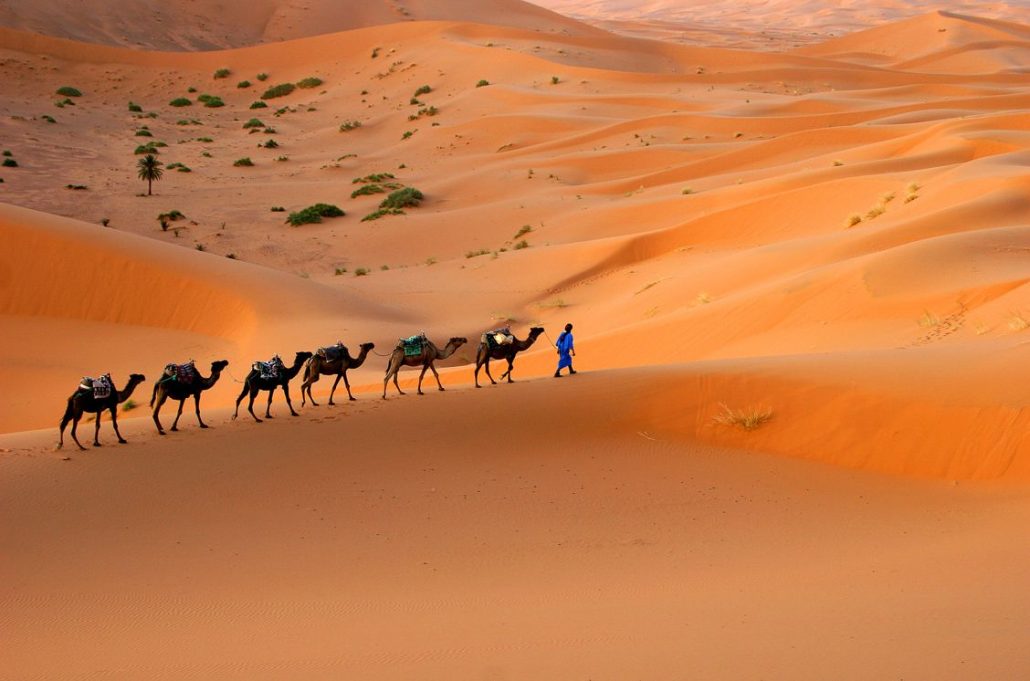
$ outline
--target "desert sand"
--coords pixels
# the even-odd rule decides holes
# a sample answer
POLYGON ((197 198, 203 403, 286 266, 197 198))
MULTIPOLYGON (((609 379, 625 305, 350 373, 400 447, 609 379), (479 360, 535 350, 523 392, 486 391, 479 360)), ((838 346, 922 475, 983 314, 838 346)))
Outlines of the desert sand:
MULTIPOLYGON (((838 3, 697 3, 688 21, 672 3, 416 0, 360 3, 265 1, 252 3, 166 2, 135 12, 129 3, 6 3, 0 10, 0 237, 0 623, 5 649, 0 679, 1021 679, 1030 669, 1029 417, 1026 410, 1030 344, 1030 30, 1022 2, 946 11, 882 2, 848 11, 838 3), (297 418, 276 394, 270 422, 230 418, 250 362, 340 341, 377 347, 350 376, 357 401, 324 406, 332 378, 314 384, 321 407, 300 406, 300 379, 290 386, 297 418), (59 417, 81 376, 106 372, 122 387, 131 372, 147 375, 118 416, 128 444, 118 445, 105 414, 98 448, 55 447, 59 417), (215 359, 230 366, 201 402, 209 430, 200 430, 188 404, 177 432, 158 436, 146 404, 164 364, 194 358, 204 375, 215 359), (386 356, 399 338, 423 331, 441 346, 452 335, 472 341, 439 365, 444 393, 429 376, 419 397, 412 369, 380 400, 386 356), (521 339, 536 324, 548 332, 515 362, 515 383, 472 387, 475 347, 483 331, 507 323, 521 339), (567 321, 575 324, 578 375, 554 380, 554 341, 567 321), (425 200, 403 212, 363 221, 395 187, 418 188, 425 200), (151 194, 137 176, 135 148, 149 143, 166 168, 151 194), (346 215, 291 227, 285 217, 317 202, 339 205, 346 215), (265 100, 266 88, 309 78, 322 82, 265 100), (385 191, 351 195, 371 183, 385 191)), ((82 421, 77 435, 88 447, 95 424, 82 421)))

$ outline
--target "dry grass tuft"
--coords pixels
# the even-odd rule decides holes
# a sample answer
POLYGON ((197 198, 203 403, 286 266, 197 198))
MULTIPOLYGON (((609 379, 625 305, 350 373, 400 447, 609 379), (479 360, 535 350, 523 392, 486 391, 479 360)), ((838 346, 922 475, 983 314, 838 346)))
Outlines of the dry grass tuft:
POLYGON ((1008 327, 1014 331, 1021 331, 1030 328, 1030 322, 1020 313, 1013 313, 1008 320, 1008 327))
POLYGON ((856 226, 862 222, 862 216, 856 213, 849 216, 847 220, 847 226, 848 228, 856 226))
POLYGON ((721 403, 722 412, 712 417, 715 422, 721 425, 738 427, 748 431, 755 430, 772 418, 774 411, 770 408, 753 406, 735 410, 721 403))
POLYGON ((924 310, 923 314, 918 321, 919 325, 924 328, 933 328, 939 326, 941 323, 941 319, 935 314, 928 310, 924 310))
POLYGON ((696 296, 695 302, 700 305, 703 304, 709 304, 712 300, 711 296, 706 292, 701 292, 696 296))

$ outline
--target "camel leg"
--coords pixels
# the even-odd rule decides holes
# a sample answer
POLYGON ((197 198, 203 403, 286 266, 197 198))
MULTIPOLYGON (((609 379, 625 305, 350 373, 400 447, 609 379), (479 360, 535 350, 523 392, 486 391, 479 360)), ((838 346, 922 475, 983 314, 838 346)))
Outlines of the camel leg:
POLYGON ((156 398, 156 405, 152 399, 152 404, 154 404, 153 412, 152 416, 160 435, 164 435, 166 434, 159 419, 159 413, 163 404, 167 400, 167 395, 162 391, 160 396, 156 398))
POLYGON ((494 380, 490 371, 490 357, 488 353, 484 361, 484 367, 487 375, 491 382, 491 384, 496 385, 496 381, 494 380))
POLYGON ((329 398, 328 403, 330 405, 334 405, 333 396, 343 374, 337 374, 335 380, 331 389, 329 398))
POLYGON ((232 420, 236 420, 238 416, 238 412, 239 406, 243 399, 247 394, 250 388, 249 384, 245 383, 243 389, 237 398, 235 405, 235 410, 233 415, 232 420))
POLYGON ((272 402, 273 397, 276 387, 274 384, 269 391, 269 394, 266 409, 266 418, 270 419, 273 418, 270 413, 270 409, 272 402))
POLYGON ((68 423, 73 419, 73 408, 70 399, 69 403, 63 416, 60 423, 58 449, 63 447, 64 432, 68 423))
POLYGON ((292 403, 289 392, 289 385, 287 382, 283 387, 284 396, 292 416, 299 416, 292 406, 292 403))
POLYGON ((513 364, 514 358, 508 358, 508 368, 504 375, 501 378, 507 377, 507 382, 512 383, 514 382, 511 376, 513 368, 513 364))
POLYGON ((353 397, 347 376, 346 369, 343 373, 343 378, 348 395, 350 401, 356 401, 356 398, 353 397))
POLYGON ((319 405, 315 402, 311 393, 311 387, 314 382, 318 380, 318 376, 317 372, 314 376, 306 375, 301 387, 302 399, 302 407, 305 406, 307 401, 310 401, 313 406, 317 406, 319 405), (305 399, 305 392, 308 399, 305 399))
POLYGON ((434 364, 430 362, 429 366, 438 384, 438 391, 445 391, 444 387, 443 387, 441 382, 437 371, 434 364))
POLYGON ((200 392, 196 392, 198 393, 194 393, 195 406, 195 410, 198 422, 201 428, 205 429, 209 427, 202 421, 199 405, 200 397, 200 392))
POLYGON ((257 393, 258 392, 256 388, 251 388, 249 392, 249 396, 248 409, 249 412, 257 423, 261 423, 263 421, 258 418, 255 414, 253 410, 253 406, 257 393))
POLYGON ((179 400, 179 404, 176 416, 170 429, 170 430, 177 433, 177 424, 181 416, 183 411, 185 398, 179 400))
POLYGON ((406 394, 400 389, 398 377, 399 375, 399 370, 393 374, 393 381, 395 386, 397 390, 400 395, 406 394))
POLYGON ((95 423, 95 433, 93 446, 98 447, 102 446, 100 443, 98 438, 101 419, 101 416, 104 410, 98 410, 96 414, 95 423))
POLYGON ((71 436, 73 440, 81 451, 87 449, 78 441, 77 436, 77 426, 82 414, 83 413, 79 412, 73 417, 71 432, 71 436))
POLYGON ((426 363, 423 367, 419 377, 417 389, 417 395, 423 395, 422 386, 424 376, 430 365, 426 363))
POLYGON ((117 405, 113 405, 110 410, 113 427, 116 433, 116 435, 120 444, 126 444, 127 442, 121 435, 118 427, 117 420, 117 405))

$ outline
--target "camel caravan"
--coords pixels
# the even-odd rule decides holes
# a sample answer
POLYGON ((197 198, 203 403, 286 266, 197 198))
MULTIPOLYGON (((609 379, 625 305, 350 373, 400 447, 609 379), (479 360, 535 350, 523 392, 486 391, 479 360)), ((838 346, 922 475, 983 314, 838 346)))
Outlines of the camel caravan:
MULTIPOLYGON (((257 424, 263 421, 253 411, 254 402, 260 392, 268 392, 264 418, 272 418, 271 405, 276 388, 281 388, 291 415, 298 416, 292 405, 288 384, 303 371, 301 387, 302 405, 319 406, 312 397, 311 386, 323 376, 335 376, 328 400, 330 406, 339 381, 343 380, 350 401, 355 401, 347 375, 348 370, 361 367, 375 346, 370 342, 362 343, 356 357, 339 341, 332 345, 318 348, 315 352, 297 352, 291 365, 287 367, 278 354, 268 361, 255 361, 243 382, 243 388, 236 400, 233 420, 237 419, 241 402, 248 397, 247 409, 257 424)), ((75 391, 68 399, 65 413, 60 422, 58 449, 63 446, 65 429, 71 422, 71 438, 80 449, 86 449, 77 438, 77 425, 85 413, 96 414, 93 447, 100 447, 99 432, 102 412, 108 411, 119 443, 125 444, 117 425, 117 407, 131 396, 136 386, 146 379, 143 374, 132 374, 122 390, 115 388, 109 373, 97 378, 84 377, 75 391)), ((182 364, 167 364, 153 387, 150 403, 153 420, 159 435, 167 434, 160 420, 160 410, 168 398, 179 402, 178 409, 170 430, 176 431, 186 400, 192 397, 199 428, 208 428, 201 417, 200 402, 202 393, 214 386, 229 363, 225 359, 211 362, 209 376, 202 375, 192 360, 182 364)), ((399 394, 404 395, 398 381, 398 373, 403 366, 421 367, 416 392, 422 396, 422 382, 427 371, 431 371, 440 391, 445 391, 434 363, 449 358, 468 340, 463 337, 451 337, 442 348, 432 342, 423 332, 398 341, 389 357, 384 379, 382 398, 386 400, 388 384, 392 380, 399 394)), ((532 327, 526 339, 516 339, 508 326, 482 333, 476 355, 474 375, 475 388, 480 388, 479 373, 482 368, 493 385, 497 383, 490 372, 490 360, 507 361, 507 368, 500 378, 511 384, 514 361, 517 354, 531 347, 544 331, 543 327, 532 327)))

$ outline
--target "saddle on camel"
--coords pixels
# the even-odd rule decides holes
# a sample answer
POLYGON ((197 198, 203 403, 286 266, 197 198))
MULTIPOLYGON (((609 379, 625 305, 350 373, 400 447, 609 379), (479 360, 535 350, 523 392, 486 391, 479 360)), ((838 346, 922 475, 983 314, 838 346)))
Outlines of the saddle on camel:
POLYGON ((425 344, 428 340, 424 332, 403 339, 399 339, 397 347, 403 349, 405 357, 413 357, 421 355, 425 344))
POLYGON ((191 385, 198 376, 194 360, 190 359, 187 363, 182 364, 170 363, 165 366, 163 378, 158 381, 158 383, 164 383, 169 381, 173 381, 185 385, 191 385))
POLYGON ((275 355, 267 362, 255 361, 252 366, 253 370, 259 372, 261 380, 274 380, 278 378, 281 371, 286 367, 279 355, 275 355))
POLYGON ((486 345, 491 350, 498 347, 512 344, 516 340, 511 331, 510 326, 504 326, 484 333, 481 337, 481 343, 486 345))
POLYGON ((80 382, 79 387, 78 394, 87 394, 91 393, 94 399, 101 400, 110 397, 113 387, 112 380, 110 374, 106 373, 96 378, 90 377, 83 377, 80 382))
POLYGON ((327 362, 335 362, 341 359, 347 351, 346 347, 341 341, 337 341, 335 345, 320 347, 316 350, 316 354, 318 355, 327 362))

